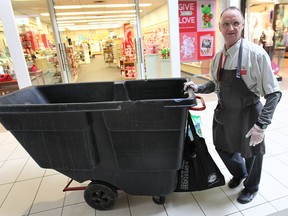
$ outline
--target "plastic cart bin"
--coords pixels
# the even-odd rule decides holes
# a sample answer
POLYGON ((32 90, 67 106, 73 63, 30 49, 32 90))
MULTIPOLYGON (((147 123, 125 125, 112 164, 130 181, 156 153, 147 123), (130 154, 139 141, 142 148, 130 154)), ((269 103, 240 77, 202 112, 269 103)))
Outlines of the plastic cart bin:
POLYGON ((79 182, 91 180, 90 184, 85 188, 84 197, 87 203, 95 209, 108 209, 112 208, 117 198, 117 190, 122 190, 129 194, 136 195, 152 195, 155 203, 163 203, 166 195, 174 191, 177 183, 177 172, 181 166, 184 141, 184 133, 189 107, 196 105, 196 99, 194 95, 187 96, 183 91, 183 84, 187 79, 179 78, 171 79, 136 80, 116 82, 97 82, 49 85, 28 87, 4 96, 0 98, 0 120, 4 127, 9 130, 37 163, 40 167, 53 169, 79 182))

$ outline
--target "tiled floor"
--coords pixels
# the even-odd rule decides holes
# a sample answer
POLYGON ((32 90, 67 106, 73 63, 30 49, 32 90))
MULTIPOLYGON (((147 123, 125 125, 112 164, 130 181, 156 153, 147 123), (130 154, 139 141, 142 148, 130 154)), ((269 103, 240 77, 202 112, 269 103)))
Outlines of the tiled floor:
MULTIPOLYGON (((227 185, 220 187, 200 192, 184 193, 173 193, 167 196, 165 204, 161 205, 156 205, 149 196, 136 196, 128 195, 124 192, 120 192, 115 206, 113 210, 105 211, 94 210, 85 203, 83 196, 83 191, 61 192, 68 180, 67 177, 53 170, 48 170, 40 168, 8 131, 4 131, 0 133, 0 216, 80 216, 139 216, 143 215, 172 216, 185 216, 189 215, 202 216, 222 216, 226 215, 235 216, 261 216, 279 212, 287 208, 288 198, 288 117, 287 113, 288 99, 288 90, 283 90, 283 97, 277 108, 272 123, 266 131, 266 140, 267 152, 264 159, 262 179, 259 192, 254 200, 250 204, 242 205, 236 202, 237 195, 243 186, 230 190, 227 185)), ((212 143, 211 130, 211 125, 213 112, 216 102, 210 96, 206 103, 207 108, 203 111, 193 111, 193 114, 201 116, 203 133, 211 153, 228 182, 230 175, 215 151, 212 143)), ((72 186, 77 186, 82 185, 74 181, 72 186)))

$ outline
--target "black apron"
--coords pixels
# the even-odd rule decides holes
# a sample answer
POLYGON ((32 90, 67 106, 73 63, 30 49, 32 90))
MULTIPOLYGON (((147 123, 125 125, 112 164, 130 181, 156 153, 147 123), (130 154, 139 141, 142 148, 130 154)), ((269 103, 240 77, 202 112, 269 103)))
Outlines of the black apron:
POLYGON ((245 136, 257 121, 258 117, 264 107, 259 100, 261 99, 248 89, 245 83, 241 78, 242 50, 243 50, 242 39, 239 50, 237 69, 231 70, 224 70, 220 65, 222 65, 222 55, 220 58, 218 72, 219 89, 218 96, 218 104, 214 111, 213 126, 213 139, 216 149, 232 153, 240 152, 242 157, 247 158, 251 157, 254 155, 261 155, 265 154, 265 148, 264 141, 252 148, 249 144, 250 137, 246 138, 245 136))

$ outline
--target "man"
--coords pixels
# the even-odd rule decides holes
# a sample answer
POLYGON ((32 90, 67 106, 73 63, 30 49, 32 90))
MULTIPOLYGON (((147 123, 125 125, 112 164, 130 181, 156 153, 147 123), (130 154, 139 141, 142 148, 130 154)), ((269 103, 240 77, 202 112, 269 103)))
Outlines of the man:
POLYGON ((211 80, 204 84, 200 85, 195 85, 192 81, 185 83, 184 90, 191 88, 197 93, 209 93, 213 92, 217 93, 218 99, 218 104, 214 111, 213 124, 213 140, 216 150, 231 174, 233 176, 228 183, 229 188, 236 188, 244 179, 244 188, 237 197, 237 201, 242 204, 248 203, 252 201, 258 191, 261 174, 263 157, 265 152, 264 137, 265 129, 271 122, 274 111, 281 97, 280 89, 277 81, 272 71, 270 58, 263 48, 253 43, 241 38, 241 33, 244 27, 244 18, 242 13, 237 7, 229 7, 224 10, 220 17, 219 28, 224 38, 224 48, 217 53, 213 59, 210 72, 211 76, 211 80), (262 95, 266 98, 264 107, 259 100, 262 95))

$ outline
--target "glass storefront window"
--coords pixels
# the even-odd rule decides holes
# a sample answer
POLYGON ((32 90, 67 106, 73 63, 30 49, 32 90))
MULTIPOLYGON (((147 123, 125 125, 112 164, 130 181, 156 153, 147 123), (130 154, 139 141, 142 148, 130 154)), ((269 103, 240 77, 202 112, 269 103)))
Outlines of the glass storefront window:
MULTIPOLYGON (((61 44, 64 44, 65 55, 64 64, 68 65, 67 76, 68 74, 68 82, 78 82, 82 64, 89 64, 96 55, 102 55, 108 67, 118 67, 121 79, 152 78, 151 74, 155 77, 171 77, 170 40, 169 36, 168 15, 168 5, 167 0, 152 0, 148 3, 145 1, 122 0, 114 4, 105 4, 101 2, 93 4, 81 4, 71 3, 71 5, 63 4, 63 1, 54 1, 52 0, 57 22, 57 26, 60 33, 61 40, 61 44), (141 29, 137 27, 136 12, 137 7, 139 10, 141 29), (156 64, 152 67, 150 58, 153 54, 156 59, 156 64), (145 66, 142 68, 143 57, 139 57, 142 52, 146 55, 145 60, 145 66), (145 69, 145 78, 142 71, 140 77, 140 70, 145 69), (141 43, 138 38, 139 35, 143 35, 141 43), (134 4, 137 3, 138 7, 134 4)), ((30 9, 30 16, 26 6, 24 8, 25 1, 16 1, 12 3, 17 20, 20 38, 23 47, 23 51, 30 73, 32 70, 41 70, 45 73, 40 77, 45 77, 45 84, 58 83, 62 82, 60 74, 56 49, 58 49, 57 42, 54 41, 48 7, 45 2, 36 2, 30 9), (42 8, 38 11, 34 11, 36 7, 42 8), (26 16, 20 16, 20 14, 29 14, 26 16), (51 79, 46 79, 48 74, 51 79)), ((35 82, 35 77, 31 76, 34 85, 39 85, 35 82)))
POLYGON ((282 69, 285 55, 286 54, 284 53, 288 51, 287 47, 288 41, 288 36, 287 32, 288 26, 288 5, 281 4, 277 5, 276 4, 274 11, 275 15, 275 19, 274 23, 275 27, 274 26, 275 31, 275 35, 274 42, 275 40, 274 53, 274 59, 278 66, 282 69))
MULTIPOLYGON (((153 10, 146 10, 145 7, 140 14, 141 18, 141 23, 142 39, 144 59, 145 71, 146 78, 158 78, 171 77, 171 70, 170 47, 170 37, 169 26, 168 5, 167 0, 160 0, 162 1, 155 0, 151 0, 153 10)), ((143 2, 145 1, 140 1, 140 5, 143 2)))
POLYGON ((13 65, 6 39, 3 28, 1 18, 0 21, 0 96, 14 91, 18 90, 18 86, 13 65))
POLYGON ((14 70, 13 69, 13 66, 11 57, 10 56, 9 50, 7 44, 5 36, 1 22, 0 20, 0 63, 1 67, 0 74, 6 73, 4 72, 8 69, 14 70))
POLYGON ((288 51, 287 46, 288 48, 288 5, 286 4, 279 4, 275 9, 276 16, 275 17, 275 47, 278 48, 282 48, 286 50, 284 51, 288 51))
POLYGON ((274 32, 273 31, 270 35, 267 30, 273 30, 273 22, 274 8, 274 4, 266 4, 262 3, 264 4, 257 4, 253 5, 253 4, 250 6, 248 15, 248 19, 246 19, 246 25, 247 27, 245 32, 247 32, 246 36, 245 37, 262 47, 269 45, 269 46, 273 46, 275 44, 272 44, 271 39, 272 41, 274 36, 274 32), (265 43, 269 42, 269 44, 265 43), (263 34, 266 33, 266 35, 263 34))
POLYGON ((28 2, 24 1, 12 1, 12 4, 21 44, 22 45, 23 53, 31 80, 32 85, 54 84, 62 82, 55 45, 53 34, 51 27, 51 23, 49 17, 43 17, 39 14, 43 11, 48 11, 47 1, 35 2, 27 7, 28 2), (34 9, 38 7, 38 10, 34 9))
POLYGON ((285 16, 287 20, 288 11, 285 13, 286 6, 282 4, 268 3, 263 2, 261 3, 249 4, 249 8, 247 8, 245 35, 245 37, 256 44, 264 48, 270 57, 272 68, 275 75, 277 75, 283 65, 283 60, 285 49, 285 39, 284 35, 285 33, 285 29, 288 25, 285 20, 285 16))

